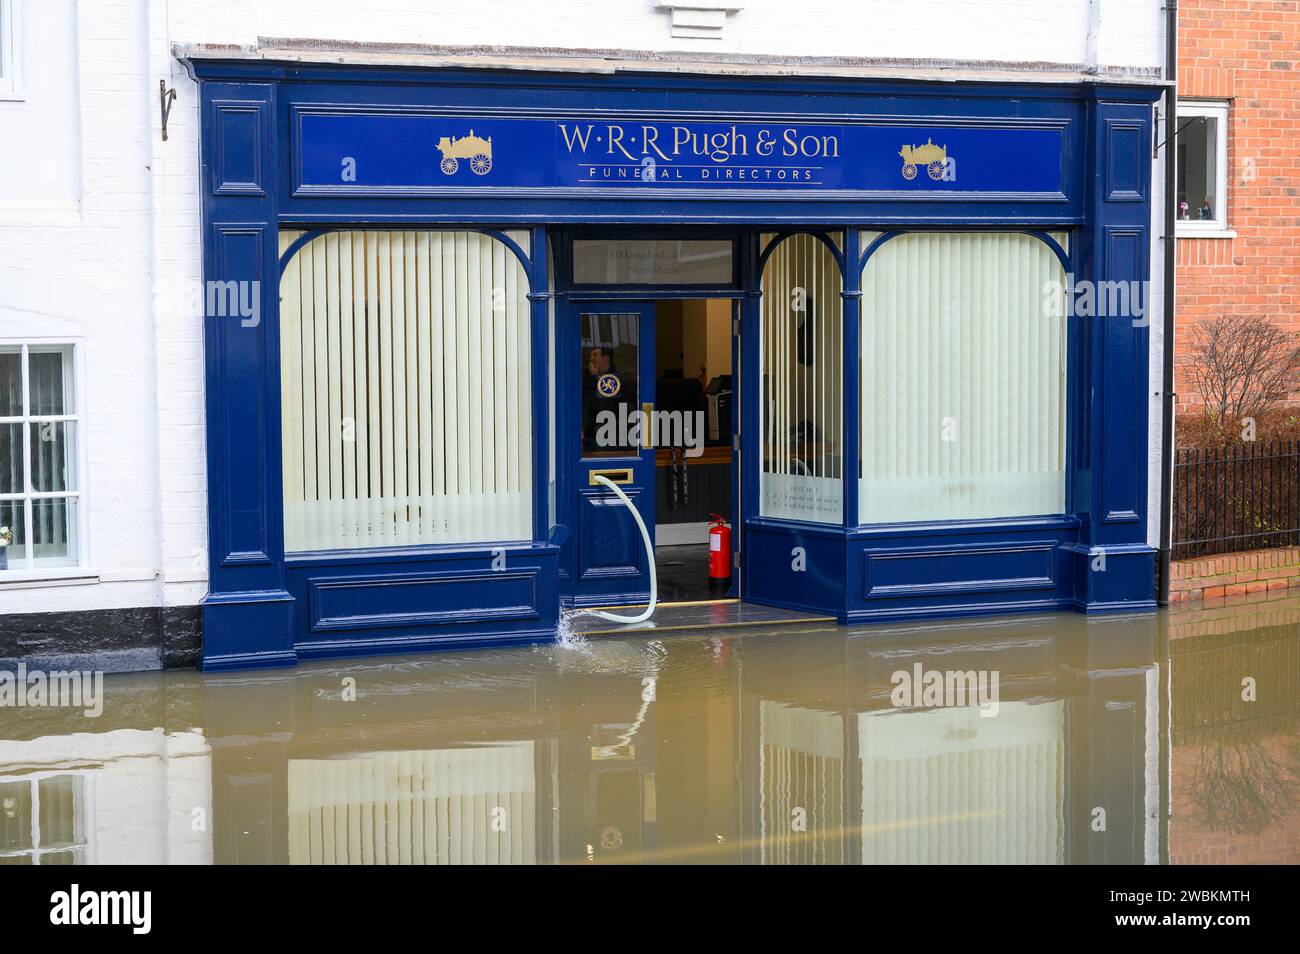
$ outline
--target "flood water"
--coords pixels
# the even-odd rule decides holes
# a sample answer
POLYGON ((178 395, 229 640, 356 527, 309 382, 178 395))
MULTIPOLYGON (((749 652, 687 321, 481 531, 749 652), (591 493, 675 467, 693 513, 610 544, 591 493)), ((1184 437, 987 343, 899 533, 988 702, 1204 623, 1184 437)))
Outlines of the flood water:
POLYGON ((1123 618, 1057 614, 944 624, 732 630, 590 639, 584 643, 303 665, 292 670, 216 675, 187 672, 106 676, 104 713, 92 719, 73 709, 0 708, 0 861, 7 863, 850 863, 1213 863, 1300 862, 1300 600, 1294 599, 1123 618), (918 693, 910 709, 897 706, 898 674, 983 673, 984 700, 918 693))

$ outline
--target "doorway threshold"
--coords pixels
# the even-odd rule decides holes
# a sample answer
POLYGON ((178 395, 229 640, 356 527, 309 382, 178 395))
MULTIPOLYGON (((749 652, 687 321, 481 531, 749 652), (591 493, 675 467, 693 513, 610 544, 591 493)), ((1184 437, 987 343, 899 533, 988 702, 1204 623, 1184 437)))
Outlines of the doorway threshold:
MULTIPOLYGON (((636 633, 641 634, 719 628, 765 627, 773 625, 788 626, 836 624, 835 617, 743 602, 735 599, 659 603, 653 619, 640 624, 622 625, 584 613, 571 619, 574 635, 589 636, 636 633)), ((619 613, 629 613, 633 607, 608 607, 619 613)))

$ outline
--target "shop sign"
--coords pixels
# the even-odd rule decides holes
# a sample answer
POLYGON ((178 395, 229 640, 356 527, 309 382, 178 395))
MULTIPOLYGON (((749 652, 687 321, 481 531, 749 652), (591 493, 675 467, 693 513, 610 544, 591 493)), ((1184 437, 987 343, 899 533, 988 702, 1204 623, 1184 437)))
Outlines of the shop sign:
POLYGON ((1064 127, 1060 121, 857 122, 833 125, 792 121, 712 121, 620 118, 546 118, 405 113, 314 112, 299 106, 296 125, 299 162, 297 190, 302 193, 374 192, 409 193, 484 190, 551 190, 680 191, 694 197, 721 193, 798 192, 898 195, 935 193, 1014 194, 1060 194, 1064 127))

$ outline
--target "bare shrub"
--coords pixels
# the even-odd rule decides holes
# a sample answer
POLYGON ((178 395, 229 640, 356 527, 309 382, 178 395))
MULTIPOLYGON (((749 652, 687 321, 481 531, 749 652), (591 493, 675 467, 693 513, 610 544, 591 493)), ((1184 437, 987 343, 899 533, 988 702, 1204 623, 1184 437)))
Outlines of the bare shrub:
POLYGON ((1189 336, 1190 378, 1204 401, 1206 414, 1219 424, 1261 414, 1300 386, 1300 349, 1294 336, 1272 322, 1257 316, 1225 316, 1198 323, 1189 336))

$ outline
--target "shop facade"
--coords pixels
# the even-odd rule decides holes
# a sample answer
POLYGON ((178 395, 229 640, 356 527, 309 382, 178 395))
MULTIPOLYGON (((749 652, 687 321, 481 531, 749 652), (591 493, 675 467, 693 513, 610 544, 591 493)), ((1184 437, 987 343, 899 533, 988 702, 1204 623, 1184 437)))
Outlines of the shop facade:
POLYGON ((657 332, 693 302, 722 317, 729 424, 712 422, 706 447, 733 532, 731 598, 829 615, 848 623, 1049 610, 1144 611, 1156 606, 1148 500, 1149 308, 1087 306, 1078 290, 1145 295, 1151 283, 1153 106, 1163 89, 1150 83, 929 83, 865 79, 344 66, 225 56, 216 51, 185 58, 200 86, 204 280, 244 305, 207 318, 205 347, 209 565, 201 664, 209 670, 292 664, 301 659, 552 639, 563 607, 644 603, 652 569, 631 515, 594 474, 614 479, 653 528, 655 508, 681 507, 679 492, 656 494, 656 476, 687 463, 653 426, 682 376, 656 369, 657 332), (614 437, 595 439, 599 410, 613 411, 614 437))

